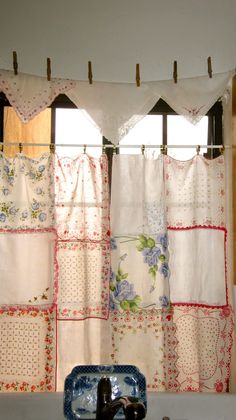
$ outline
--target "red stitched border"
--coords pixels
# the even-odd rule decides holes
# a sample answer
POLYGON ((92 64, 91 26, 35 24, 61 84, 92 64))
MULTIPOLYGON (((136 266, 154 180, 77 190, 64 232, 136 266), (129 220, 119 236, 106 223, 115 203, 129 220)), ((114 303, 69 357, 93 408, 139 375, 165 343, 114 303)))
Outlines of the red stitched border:
MULTIPOLYGON (((229 342, 228 347, 226 351, 229 356, 228 362, 225 366, 226 371, 226 375, 224 380, 225 386, 225 391, 217 391, 213 389, 208 388, 210 391, 221 392, 229 392, 229 382, 231 375, 231 371, 232 351, 233 341, 234 321, 234 311, 231 305, 226 306, 230 309, 230 313, 224 316, 230 320, 230 327, 228 333, 229 342)), ((191 386, 191 390, 187 385, 185 388, 180 391, 183 392, 188 392, 190 391, 195 392, 199 392, 199 389, 193 386, 191 386)), ((223 308, 219 307, 215 307, 217 308, 208 308, 211 309, 215 309, 218 310, 223 308)), ((190 306, 194 309, 195 309, 195 305, 188 305, 190 306)), ((203 387, 207 388, 205 384, 205 386, 203 387)), ((204 392, 205 391, 200 391, 200 392, 204 392)), ((221 316, 221 314, 218 315, 221 316)))
POLYGON ((55 335, 55 342, 56 347, 55 352, 55 385, 54 390, 56 393, 57 389, 57 382, 58 364, 58 330, 57 313, 57 305, 55 305, 55 313, 56 317, 55 322, 55 330, 56 328, 55 335))
MULTIPOLYGON (((47 384, 47 389, 40 389, 41 383, 38 385, 30 385, 25 382, 21 383, 23 384, 18 383, 17 386, 30 386, 30 389, 24 389, 20 391, 31 392, 40 391, 47 392, 52 392, 56 391, 57 359, 56 361, 57 351, 57 338, 56 334, 57 330, 57 325, 55 305, 45 304, 43 308, 28 306, 26 307, 22 305, 17 305, 11 306, 1 305, 0 308, 1 315, 7 313, 11 315, 19 313, 23 315, 25 313, 30 316, 35 316, 39 314, 42 314, 44 318, 44 321, 49 322, 49 315, 54 313, 54 318, 53 316, 55 331, 54 347, 53 345, 52 349, 54 349, 55 361, 52 366, 54 367, 54 375, 52 375, 52 379, 54 376, 54 384, 53 388, 50 378, 47 384)), ((46 363, 45 368, 52 369, 48 364, 50 364, 51 358, 48 357, 52 355, 46 352, 46 363)), ((47 330, 45 340, 49 340, 48 333, 49 330, 47 330)), ((2 386, 5 382, 0 381, 2 386)), ((14 389, 14 391, 18 391, 18 389, 14 389)), ((46 351, 46 346, 44 350, 46 351)))

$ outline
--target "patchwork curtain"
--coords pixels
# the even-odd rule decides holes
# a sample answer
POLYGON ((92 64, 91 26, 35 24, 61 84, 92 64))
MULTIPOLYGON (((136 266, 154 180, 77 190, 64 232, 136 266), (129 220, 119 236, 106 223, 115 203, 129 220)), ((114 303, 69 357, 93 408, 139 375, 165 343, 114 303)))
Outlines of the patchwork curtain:
POLYGON ((228 391, 233 331, 233 314, 227 276, 227 236, 225 186, 225 162, 224 155, 210 161, 198 155, 186 162, 180 162, 163 155, 154 160, 141 156, 114 155, 113 160, 111 198, 110 205, 107 158, 104 154, 98 159, 82 154, 74 158, 59 158, 51 153, 32 160, 21 154, 8 159, 1 152, 0 157, 0 365, 0 387, 2 391, 47 391, 62 390, 65 377, 78 364, 122 363, 135 364, 146 375, 148 389, 154 391, 228 391))
MULTIPOLYGON (((109 287, 109 250, 110 246, 109 235, 107 159, 103 156, 95 160, 84 153, 75 159, 59 159, 53 155, 46 155, 34 160, 20 154, 13 158, 8 159, 1 153, 0 158, 0 226, 0 282, 1 286, 0 303, 0 387, 2 391, 49 391, 57 389, 57 353, 60 354, 57 343, 58 337, 61 331, 58 325, 60 320, 79 320, 91 317, 107 319, 108 315, 109 287)), ((68 340, 66 333, 61 340, 68 340)), ((67 353, 63 357, 67 361, 67 353)))
POLYGON ((225 185, 225 163, 223 155, 211 161, 197 155, 189 161, 182 162, 162 155, 157 160, 149 160, 142 156, 130 156, 118 155, 114 157, 111 210, 112 241, 111 312, 113 359, 115 363, 136 363, 147 376, 149 390, 208 391, 228 391, 233 327, 232 309, 229 301, 226 252, 227 244, 225 185))

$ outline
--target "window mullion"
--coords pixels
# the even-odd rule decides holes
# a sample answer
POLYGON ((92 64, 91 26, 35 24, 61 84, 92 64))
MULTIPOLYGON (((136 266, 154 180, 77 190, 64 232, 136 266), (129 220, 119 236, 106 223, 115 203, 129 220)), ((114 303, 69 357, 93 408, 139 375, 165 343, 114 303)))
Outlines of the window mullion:
POLYGON ((51 109, 51 143, 54 144, 55 144, 55 140, 56 126, 56 109, 57 108, 53 107, 51 109))
MULTIPOLYGON (((113 148, 110 147, 105 149, 105 152, 107 156, 108 164, 108 170, 109 188, 111 192, 111 186, 112 170, 112 166, 113 152, 113 148)), ((112 143, 103 136, 102 141, 103 145, 111 145, 112 143)), ((119 153, 119 148, 118 149, 117 147, 116 152, 119 153)))
POLYGON ((0 142, 3 142, 4 134, 4 107, 1 103, 0 105, 0 142))
POLYGON ((167 115, 165 114, 164 113, 162 117, 163 119, 163 123, 162 138, 162 143, 163 145, 167 145, 167 115))

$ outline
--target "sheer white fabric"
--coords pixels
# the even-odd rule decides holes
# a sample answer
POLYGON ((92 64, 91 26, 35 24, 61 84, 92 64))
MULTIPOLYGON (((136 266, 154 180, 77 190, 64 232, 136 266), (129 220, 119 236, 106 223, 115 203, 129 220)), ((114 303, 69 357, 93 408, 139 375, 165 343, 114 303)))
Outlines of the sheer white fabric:
POLYGON ((64 93, 72 100, 77 107, 84 110, 105 137, 113 143, 116 144, 150 111, 160 98, 164 99, 177 113, 184 116, 193 123, 198 122, 208 111, 213 104, 223 95, 232 76, 233 71, 213 75, 212 80, 208 76, 204 76, 188 79, 180 79, 176 85, 173 80, 148 82, 142 83, 140 87, 130 83, 118 83, 94 82, 91 86, 89 82, 58 79, 53 79, 49 82, 46 78, 23 74, 15 76, 13 72, 5 70, 0 70, 0 91, 4 92, 11 104, 15 109, 23 122, 27 122, 44 109, 53 101, 58 94, 64 93))
POLYGON ((1 295, 0 296, 0 305, 10 305, 13 303, 19 305, 31 305, 29 304, 39 305, 53 302, 54 273, 55 255, 55 244, 56 236, 55 232, 22 232, 16 232, 13 231, 0 233, 0 249, 1 257, 0 280, 1 295))
POLYGON ((158 93, 176 112, 176 113, 185 117, 193 124, 197 123, 208 111, 215 102, 223 95, 230 80, 234 72, 229 71, 224 73, 214 74, 212 78, 206 76, 202 76, 193 78, 179 79, 177 83, 173 83, 171 80, 162 82, 158 82, 148 83, 149 86, 153 91, 158 93))
POLYGON ((135 84, 95 82, 91 85, 87 82, 77 82, 75 87, 68 93, 68 97, 74 102, 77 107, 85 110, 96 124, 106 138, 116 144, 134 127, 136 123, 140 121, 153 107, 160 98, 159 94, 151 90, 147 84, 142 84, 138 89, 135 84))
POLYGON ((213 226, 225 227, 225 165, 224 160, 221 156, 213 160, 208 160, 199 155, 187 161, 179 161, 167 156, 165 160, 166 192, 166 198, 168 225, 175 228, 184 228, 190 226, 213 226))
POLYGON ((217 306, 225 305, 227 303, 226 296, 226 285, 225 262, 224 248, 225 240, 225 232, 221 230, 196 229, 190 230, 169 230, 168 234, 169 240, 169 245, 170 259, 169 263, 171 275, 170 278, 170 297, 172 303, 181 303, 190 302, 196 304, 201 304, 217 306))

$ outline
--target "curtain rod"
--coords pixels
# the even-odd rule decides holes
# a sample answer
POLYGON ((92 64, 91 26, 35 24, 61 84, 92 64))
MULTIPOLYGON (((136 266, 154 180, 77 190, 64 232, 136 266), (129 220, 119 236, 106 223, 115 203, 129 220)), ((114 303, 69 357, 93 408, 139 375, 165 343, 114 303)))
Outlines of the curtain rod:
POLYGON ((140 145, 136 144, 129 144, 125 145, 119 144, 115 145, 111 144, 90 144, 80 143, 74 144, 70 144, 38 143, 14 142, 8 142, 6 143, 0 142, 0 147, 6 147, 17 146, 21 147, 26 146, 52 147, 82 147, 86 148, 93 147, 99 147, 107 149, 111 148, 115 150, 115 149, 120 148, 143 148, 141 149, 150 148, 206 148, 211 149, 232 148, 236 148, 236 145, 210 145, 202 144, 196 145, 191 144, 185 145, 177 144, 179 145, 165 145, 159 144, 155 145, 145 144, 140 145))

